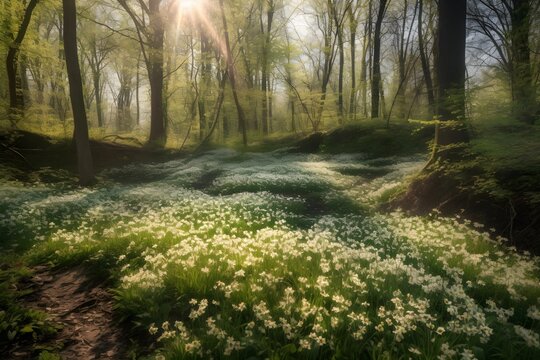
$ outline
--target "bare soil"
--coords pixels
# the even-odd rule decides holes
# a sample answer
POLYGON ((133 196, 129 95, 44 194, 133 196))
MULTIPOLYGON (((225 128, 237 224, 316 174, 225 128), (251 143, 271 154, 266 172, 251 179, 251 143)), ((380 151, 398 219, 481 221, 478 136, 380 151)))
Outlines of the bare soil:
MULTIPOLYGON (((124 359, 127 349, 125 337, 122 336, 122 331, 113 321, 113 299, 111 294, 101 285, 91 281, 82 268, 78 268, 53 272, 45 267, 38 267, 30 281, 36 291, 27 298, 27 306, 47 313, 50 320, 62 326, 53 342, 60 349, 58 353, 63 360, 79 359, 124 359)), ((12 349, 11 359, 28 359, 32 357, 32 348, 26 349, 12 349)))

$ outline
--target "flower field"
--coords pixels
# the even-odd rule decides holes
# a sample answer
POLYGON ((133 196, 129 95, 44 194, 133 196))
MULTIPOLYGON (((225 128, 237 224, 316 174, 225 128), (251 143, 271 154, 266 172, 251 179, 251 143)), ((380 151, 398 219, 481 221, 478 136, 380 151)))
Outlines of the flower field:
POLYGON ((405 177, 423 165, 422 158, 365 159, 360 155, 306 155, 281 153, 245 154, 223 149, 192 158, 153 165, 135 165, 104 172, 102 186, 84 190, 57 185, 4 183, 0 187, 0 230, 2 246, 23 254, 33 264, 49 263, 62 268, 84 263, 100 277, 110 279, 116 298, 115 315, 134 339, 145 339, 153 350, 146 357, 158 359, 333 359, 540 359, 540 259, 515 251, 481 225, 437 216, 411 217, 401 213, 379 214, 371 207, 382 195, 401 185, 405 177))

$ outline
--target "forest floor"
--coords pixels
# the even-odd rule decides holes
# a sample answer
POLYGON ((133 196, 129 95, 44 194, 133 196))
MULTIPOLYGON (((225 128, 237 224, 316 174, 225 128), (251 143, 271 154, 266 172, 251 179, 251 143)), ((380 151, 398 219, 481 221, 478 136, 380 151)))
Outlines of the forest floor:
MULTIPOLYGON (((420 216, 377 211, 380 205, 403 191, 425 163, 427 131, 416 138, 400 137, 398 132, 359 128, 354 135, 349 129, 311 138, 281 150, 277 144, 262 144, 258 153, 216 148, 189 156, 167 152, 154 162, 147 150, 127 150, 120 158, 99 160, 99 184, 86 190, 75 186, 71 169, 44 168, 27 171, 22 157, 7 164, 0 183, 0 264, 0 353, 3 358, 16 358, 27 351, 40 360, 67 358, 129 358, 134 354, 142 358, 191 359, 230 356, 237 359, 290 358, 315 359, 346 358, 346 353, 365 358, 423 357, 537 359, 540 355, 540 258, 514 250, 487 225, 432 213, 420 216), (123 160, 134 162, 120 167, 123 160), (346 135, 355 140, 342 141, 346 135)), ((28 151, 22 154, 32 164, 46 164, 45 154, 28 151)), ((54 161, 62 162, 60 151, 54 161)))
MULTIPOLYGON (((126 338, 122 336, 122 331, 113 320, 113 297, 103 284, 97 284, 88 277, 83 268, 74 268, 59 270, 52 270, 47 266, 41 266, 33 268, 33 275, 25 283, 33 292, 20 300, 27 307, 47 314, 49 321, 53 322, 59 326, 58 334, 52 338, 49 347, 53 349, 58 349, 58 355, 63 359, 69 360, 86 359, 124 359, 127 348, 126 338)), ((30 359, 35 349, 25 343, 21 348, 14 347, 9 355, 14 359, 30 359)))

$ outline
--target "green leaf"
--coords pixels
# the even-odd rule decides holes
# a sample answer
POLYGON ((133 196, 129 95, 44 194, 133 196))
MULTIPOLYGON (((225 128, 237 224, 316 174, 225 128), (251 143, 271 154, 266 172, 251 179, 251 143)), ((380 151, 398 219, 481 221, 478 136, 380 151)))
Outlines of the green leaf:
POLYGON ((297 349, 295 345, 293 344, 290 344, 286 345, 281 348, 281 352, 285 354, 293 354, 297 352, 297 349))
POLYGON ((33 326, 32 324, 28 324, 24 326, 20 331, 22 333, 32 333, 34 331, 33 326))

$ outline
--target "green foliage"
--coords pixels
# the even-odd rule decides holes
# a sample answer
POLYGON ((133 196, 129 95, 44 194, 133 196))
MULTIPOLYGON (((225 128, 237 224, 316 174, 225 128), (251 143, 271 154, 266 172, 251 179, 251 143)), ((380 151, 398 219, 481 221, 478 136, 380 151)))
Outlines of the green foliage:
POLYGON ((18 266, 0 270, 0 310, 0 342, 0 351, 7 349, 7 347, 15 343, 28 342, 38 342, 46 339, 56 334, 58 327, 48 321, 45 313, 32 309, 30 309, 22 305, 20 299, 33 291, 31 290, 18 290, 18 288, 31 274, 30 270, 24 267, 18 266))
MULTIPOLYGON (((215 150, 192 158, 161 164, 132 166, 110 170, 102 175, 111 179, 134 178, 129 184, 110 183, 91 189, 51 189, 51 185, 41 184, 11 192, 7 186, 0 191, 15 196, 1 198, 8 213, 16 215, 3 218, 9 232, 27 225, 25 237, 41 238, 27 255, 31 263, 50 263, 64 268, 84 263, 96 278, 107 279, 116 296, 115 315, 125 323, 134 337, 148 339, 139 347, 156 350, 155 355, 173 359, 185 359, 205 357, 258 358, 341 358, 353 353, 361 357, 389 358, 445 355, 534 359, 539 355, 535 341, 538 332, 539 260, 507 249, 480 225, 437 217, 411 217, 398 213, 383 216, 363 209, 375 199, 388 198, 401 186, 404 177, 422 166, 421 158, 388 158, 365 160, 361 154, 340 154, 240 153, 229 150, 215 150), (138 184, 139 173, 147 175, 138 184)), ((455 170, 457 174, 475 167, 474 162, 455 170)))
POLYGON ((433 131, 429 124, 425 127, 412 126, 403 124, 392 125, 387 129, 377 122, 367 122, 344 126, 331 131, 325 136, 322 147, 322 151, 333 154, 344 153, 364 153, 371 157, 376 158, 392 156, 396 154, 403 156, 426 152, 428 142, 432 141, 433 137, 433 131))

